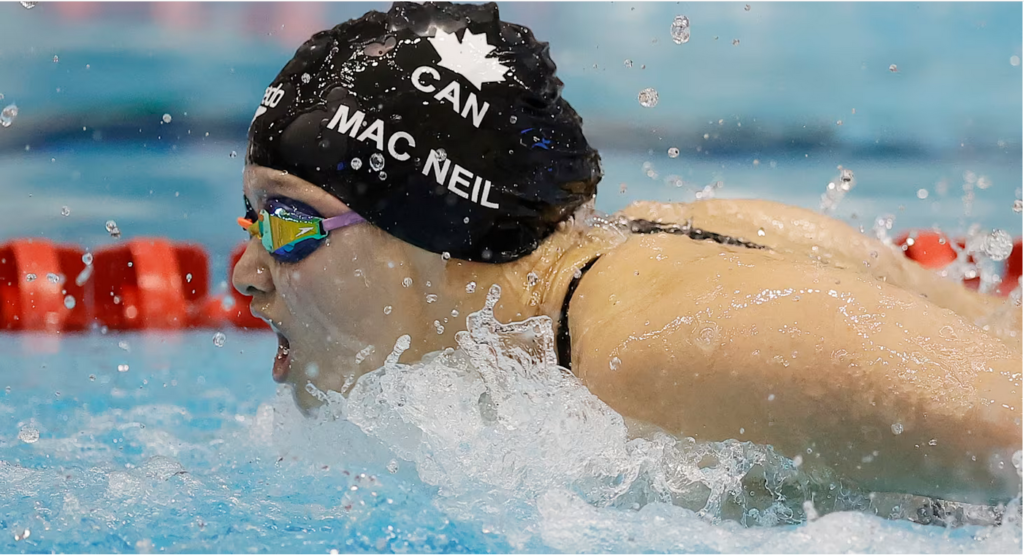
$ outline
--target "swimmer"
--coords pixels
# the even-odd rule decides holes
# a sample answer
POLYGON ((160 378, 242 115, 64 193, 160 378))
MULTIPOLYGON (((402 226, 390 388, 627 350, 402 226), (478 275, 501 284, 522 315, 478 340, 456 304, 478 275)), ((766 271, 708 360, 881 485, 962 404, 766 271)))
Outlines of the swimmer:
POLYGON ((1021 480, 1010 459, 1021 449, 1021 355, 1019 314, 1015 330, 996 337, 975 324, 999 308, 1000 302, 946 281, 843 223, 804 209, 756 200, 712 200, 678 204, 635 203, 601 224, 587 218, 601 174, 598 153, 586 142, 580 117, 564 99, 547 46, 524 27, 500 21, 496 5, 397 4, 387 13, 374 12, 312 36, 267 88, 251 123, 244 175, 245 217, 239 220, 252 237, 232 276, 235 288, 252 298, 251 311, 271 324, 280 339, 272 377, 293 386, 297 403, 306 410, 318 405, 305 386, 347 393, 359 376, 380 367, 400 336, 413 338, 405 362, 452 345, 467 313, 479 310, 492 283, 503 291, 494 316, 504 322, 544 315, 552 319, 559 361, 599 398, 629 420, 652 424, 668 432, 707 441, 735 439, 771 445, 787 457, 801 456, 806 467, 826 466, 874 491, 903 492, 977 503, 1004 502, 1020 494, 1021 480))

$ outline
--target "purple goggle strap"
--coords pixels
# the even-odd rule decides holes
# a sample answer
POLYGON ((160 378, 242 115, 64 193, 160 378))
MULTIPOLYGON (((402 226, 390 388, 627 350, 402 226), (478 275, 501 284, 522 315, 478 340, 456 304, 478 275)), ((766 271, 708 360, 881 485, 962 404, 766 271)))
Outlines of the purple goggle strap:
POLYGON ((353 211, 351 211, 340 215, 322 220, 322 225, 325 232, 366 221, 366 220, 353 211))

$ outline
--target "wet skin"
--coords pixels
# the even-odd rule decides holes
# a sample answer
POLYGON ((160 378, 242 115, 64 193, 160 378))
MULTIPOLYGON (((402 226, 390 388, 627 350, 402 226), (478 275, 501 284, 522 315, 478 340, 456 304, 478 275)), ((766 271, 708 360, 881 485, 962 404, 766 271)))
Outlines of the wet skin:
MULTIPOLYGON (((297 264, 279 264, 253 238, 234 272, 234 287, 253 297, 252 312, 270 321, 289 343, 287 382, 295 386, 296 403, 307 409, 317 405, 305 386, 346 392, 357 377, 380 366, 400 335, 409 334, 414 342, 401 360, 408 362, 454 344, 454 333, 464 328, 465 314, 480 309, 490 283, 500 284, 504 293, 494 311, 500 322, 547 314, 556 323, 573 272, 598 255, 603 256, 581 280, 570 309, 573 371, 592 392, 624 416, 650 422, 672 432, 705 440, 739 439, 772 444, 786 456, 802 455, 806 465, 827 465, 877 491, 901 491, 976 502, 1010 498, 1020 493, 1020 481, 1009 459, 1021 446, 1021 362, 1019 326, 998 338, 973 324, 998 306, 994 301, 945 282, 840 222, 801 209, 757 201, 710 201, 685 205, 637 204, 624 210, 628 216, 679 222, 692 217, 695 226, 765 244, 770 250, 751 250, 667 235, 623 236, 611 229, 568 223, 531 255, 511 264, 491 265, 449 260, 406 244, 365 223, 331 233, 328 243, 297 264), (359 364, 357 354, 372 349, 359 364), (530 286, 530 272, 540 278, 530 286)), ((244 191, 257 211, 273 195, 305 201, 329 218, 348 208, 318 187, 276 170, 247 167, 244 191)))

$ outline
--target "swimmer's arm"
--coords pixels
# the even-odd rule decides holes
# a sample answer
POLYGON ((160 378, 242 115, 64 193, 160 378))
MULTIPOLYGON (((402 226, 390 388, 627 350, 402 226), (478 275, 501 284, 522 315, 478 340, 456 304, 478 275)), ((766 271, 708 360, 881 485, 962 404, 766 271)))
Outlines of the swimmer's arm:
POLYGON ((762 251, 738 250, 662 236, 633 237, 625 246, 603 257, 583 278, 570 308, 573 370, 596 395, 625 416, 647 421, 680 434, 704 440, 736 439, 771 444, 788 457, 801 455, 806 464, 825 464, 877 491, 898 491, 979 502, 1019 495, 1020 481, 1009 460, 1020 447, 1021 390, 1020 355, 961 318, 910 293, 859 274, 810 264, 797 264, 762 251))

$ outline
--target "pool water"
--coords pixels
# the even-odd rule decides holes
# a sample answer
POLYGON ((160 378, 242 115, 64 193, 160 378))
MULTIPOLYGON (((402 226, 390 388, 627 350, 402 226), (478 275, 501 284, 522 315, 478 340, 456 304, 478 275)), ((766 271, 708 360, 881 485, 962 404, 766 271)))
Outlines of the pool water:
MULTIPOLYGON (((327 403, 316 415, 300 415, 286 386, 274 387, 267 374, 277 344, 271 334, 231 332, 218 348, 210 332, 101 334, 55 337, 28 334, 0 336, 0 351, 8 353, 0 409, 8 423, 0 435, 0 550, 7 552, 453 552, 1021 552, 1020 497, 1004 508, 1001 525, 973 525, 961 517, 954 527, 928 526, 875 514, 870 493, 801 473, 799 464, 764 447, 735 441, 699 444, 651 432, 635 438, 621 418, 556 367, 544 364, 536 338, 550 333, 550 322, 539 318, 502 330, 483 306, 450 349, 406 365, 399 344, 386 366, 361 378, 347 399, 317 391, 327 403)), ((914 515, 915 504, 908 499, 902 513, 914 515)))

